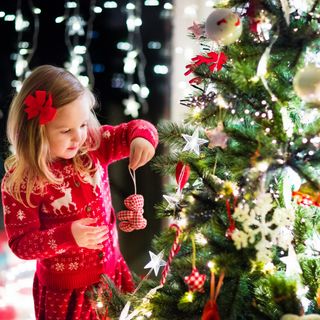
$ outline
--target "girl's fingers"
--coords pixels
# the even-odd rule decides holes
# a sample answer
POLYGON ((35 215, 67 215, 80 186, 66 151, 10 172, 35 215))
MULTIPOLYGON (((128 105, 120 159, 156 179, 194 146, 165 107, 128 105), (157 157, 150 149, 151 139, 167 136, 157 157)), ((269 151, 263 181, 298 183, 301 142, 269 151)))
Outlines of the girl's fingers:
POLYGON ((95 250, 99 250, 103 249, 103 245, 95 245, 91 244, 93 245, 86 245, 85 248, 95 250))
POLYGON ((94 218, 82 218, 84 219, 80 219, 79 221, 81 225, 86 226, 87 226, 96 222, 96 219, 94 218))
POLYGON ((96 235, 102 232, 108 232, 109 230, 107 226, 100 226, 98 227, 85 227, 85 234, 90 235, 88 236, 92 235, 96 235))
POLYGON ((102 234, 98 234, 95 238, 91 239, 97 243, 97 244, 103 242, 108 239, 109 239, 109 237, 108 233, 100 233, 102 234))
POLYGON ((139 166, 139 167, 144 165, 151 159, 150 154, 149 152, 145 152, 141 158, 141 160, 139 166))
POLYGON ((130 158, 130 160, 129 167, 133 170, 137 169, 138 164, 140 161, 141 155, 142 157, 142 153, 141 151, 139 152, 140 151, 135 151, 133 154, 132 158, 130 158))

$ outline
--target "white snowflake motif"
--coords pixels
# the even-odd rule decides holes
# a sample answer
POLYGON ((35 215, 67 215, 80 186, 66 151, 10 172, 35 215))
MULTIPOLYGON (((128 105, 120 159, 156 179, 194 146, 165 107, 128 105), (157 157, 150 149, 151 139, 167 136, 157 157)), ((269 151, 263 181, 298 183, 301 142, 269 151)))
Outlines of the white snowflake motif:
POLYGON ((78 268, 78 262, 73 262, 69 264, 69 270, 77 270, 78 268))
POLYGON ((57 247, 56 241, 54 239, 50 239, 48 242, 48 246, 49 245, 51 249, 55 250, 57 247))
POLYGON ((55 229, 53 227, 52 229, 50 229, 47 231, 47 235, 50 236, 52 236, 54 233, 55 229))
POLYGON ((278 207, 274 209, 274 205, 272 195, 268 193, 263 192, 258 195, 254 208, 250 208, 248 204, 237 206, 233 215, 234 219, 240 223, 241 227, 233 232, 232 237, 233 240, 237 249, 245 248, 252 244, 257 251, 256 260, 267 263, 271 261, 272 257, 272 246, 276 245, 287 251, 287 249, 292 240, 293 236, 291 231, 293 227, 295 217, 293 208, 284 208, 278 207))
POLYGON ((56 263, 55 266, 56 271, 63 271, 64 269, 64 264, 62 263, 56 263))
POLYGON ((21 221, 24 219, 25 219, 25 214, 22 210, 18 210, 17 215, 17 219, 21 221))
POLYGON ((109 131, 106 131, 102 134, 103 138, 108 139, 110 138, 111 134, 109 131))
MULTIPOLYGON (((41 212, 48 214, 49 212, 48 208, 47 207, 43 205, 41 210, 43 211, 41 212)), ((53 202, 54 199, 55 198, 51 199, 53 202)))
POLYGON ((56 251, 56 254, 61 254, 67 251, 64 249, 60 249, 56 251))
POLYGON ((149 127, 145 125, 140 125, 139 124, 138 129, 143 130, 148 130, 149 132, 149 127))
POLYGON ((11 210, 9 206, 4 206, 4 214, 7 215, 11 213, 11 210))

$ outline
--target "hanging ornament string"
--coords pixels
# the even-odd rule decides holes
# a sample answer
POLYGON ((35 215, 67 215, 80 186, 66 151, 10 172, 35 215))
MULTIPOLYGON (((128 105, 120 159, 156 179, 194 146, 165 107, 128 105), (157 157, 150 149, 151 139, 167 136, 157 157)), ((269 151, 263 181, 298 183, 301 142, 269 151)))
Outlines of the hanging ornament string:
POLYGON ((134 194, 137 194, 136 178, 135 172, 136 171, 129 168, 129 172, 131 177, 133 181, 134 187, 134 194))
MULTIPOLYGON (((227 214, 229 222, 229 226, 226 232, 226 236, 229 238, 230 238, 235 229, 235 222, 233 218, 232 217, 231 208, 230 204, 229 199, 226 199, 226 204, 227 214)), ((234 197, 233 207, 235 208, 236 206, 237 199, 238 198, 234 197)))
POLYGON ((257 76, 262 82, 265 88, 270 95, 273 102, 278 100, 269 87, 266 78, 268 61, 270 57, 270 53, 272 48, 274 44, 277 40, 278 38, 278 34, 276 34, 268 47, 267 47, 262 55, 258 64, 257 71, 257 76))
POLYGON ((192 251, 192 267, 193 269, 196 268, 196 248, 194 236, 192 234, 191 238, 192 244, 193 253, 192 251))
POLYGON ((176 233, 175 239, 170 251, 169 254, 168 260, 162 272, 162 276, 161 279, 160 284, 163 285, 165 284, 166 280, 172 261, 174 257, 179 251, 181 247, 180 240, 181 231, 180 227, 176 224, 171 224, 170 227, 171 229, 175 229, 176 233))

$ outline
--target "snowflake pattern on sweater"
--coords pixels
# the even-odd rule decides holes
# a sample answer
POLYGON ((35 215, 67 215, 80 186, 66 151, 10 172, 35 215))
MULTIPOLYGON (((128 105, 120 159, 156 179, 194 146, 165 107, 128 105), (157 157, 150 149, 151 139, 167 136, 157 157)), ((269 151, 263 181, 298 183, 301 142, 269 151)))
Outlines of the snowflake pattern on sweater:
MULTIPOLYGON (((60 185, 47 184, 45 194, 41 195, 36 192, 30 196, 35 207, 27 207, 19 202, 2 188, 2 198, 6 230, 11 250, 19 257, 23 259, 37 259, 37 276, 42 284, 52 288, 68 289, 84 287, 99 281, 100 274, 104 273, 113 278, 119 263, 123 263, 123 259, 119 248, 114 211, 112 207, 108 173, 108 166, 112 163, 129 156, 131 141, 138 137, 145 138, 156 147, 158 140, 157 132, 153 125, 143 120, 135 120, 116 126, 101 126, 101 143, 98 149, 89 153, 95 168, 94 173, 80 176, 74 170, 72 160, 65 160, 57 161, 52 164, 52 171, 64 180, 60 185), (103 244, 104 250, 92 250, 78 247, 72 235, 71 226, 73 221, 87 217, 96 218, 96 226, 107 225, 109 231, 108 238, 103 244)), ((22 184, 21 188, 22 194, 26 189, 26 184, 22 184)), ((7 173, 3 180, 4 185, 6 181, 7 173)))

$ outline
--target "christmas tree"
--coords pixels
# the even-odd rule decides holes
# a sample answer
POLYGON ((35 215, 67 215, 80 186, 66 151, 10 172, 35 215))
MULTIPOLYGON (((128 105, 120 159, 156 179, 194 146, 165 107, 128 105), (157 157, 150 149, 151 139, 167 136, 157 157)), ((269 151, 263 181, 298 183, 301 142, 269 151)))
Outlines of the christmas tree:
POLYGON ((153 241, 155 254, 151 252, 151 261, 146 267, 157 272, 164 265, 160 280, 142 280, 134 294, 119 296, 109 280, 105 279, 111 294, 103 294, 109 304, 108 315, 112 318, 131 319, 231 319, 320 319, 320 221, 319 217, 320 195, 320 134, 320 42, 319 37, 320 7, 319 0, 231 0, 219 1, 206 20, 189 27, 190 36, 199 42, 201 50, 186 67, 185 74, 194 90, 192 95, 180 101, 189 111, 181 125, 167 121, 159 125, 160 140, 168 147, 168 154, 160 156, 154 161, 154 168, 165 176, 172 175, 176 178, 167 188, 163 203, 156 206, 159 217, 169 218, 170 226, 153 241))

